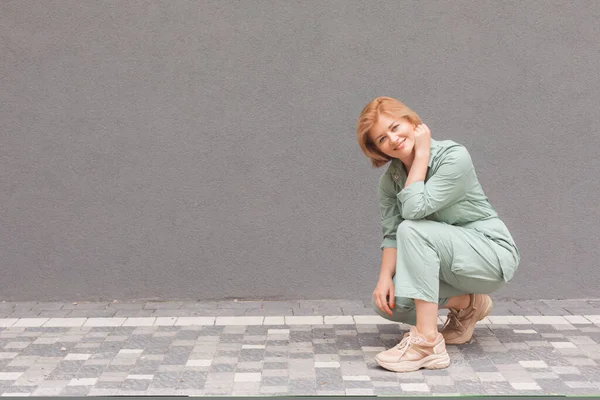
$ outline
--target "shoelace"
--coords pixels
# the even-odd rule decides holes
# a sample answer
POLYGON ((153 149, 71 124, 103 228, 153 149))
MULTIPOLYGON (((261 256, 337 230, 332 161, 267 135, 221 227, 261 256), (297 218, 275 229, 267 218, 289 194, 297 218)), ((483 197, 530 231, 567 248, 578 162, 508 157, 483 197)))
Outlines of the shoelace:
POLYGON ((447 327, 454 328, 454 327, 459 328, 462 330, 466 329, 459 319, 458 316, 459 311, 450 310, 449 315, 448 313, 447 319, 442 327, 442 331, 443 330, 447 327))
POLYGON ((424 340, 423 339, 417 336, 413 336, 410 332, 408 332, 401 341, 396 347, 400 352, 399 358, 400 357, 401 358, 406 352, 410 346, 410 344, 414 344, 419 343, 424 340))

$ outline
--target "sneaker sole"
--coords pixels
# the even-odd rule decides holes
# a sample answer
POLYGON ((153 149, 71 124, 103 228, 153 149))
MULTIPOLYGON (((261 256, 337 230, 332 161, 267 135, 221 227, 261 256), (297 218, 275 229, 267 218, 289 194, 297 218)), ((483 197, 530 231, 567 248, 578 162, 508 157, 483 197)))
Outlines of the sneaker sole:
POLYGON ((419 370, 420 368, 431 369, 440 369, 447 368, 450 364, 450 359, 448 353, 446 352, 439 354, 431 355, 417 361, 404 361, 396 363, 390 363, 381 361, 375 357, 376 362, 382 367, 393 372, 410 372, 419 370))
MULTIPOLYGON (((466 335, 460 336, 452 340, 445 339, 446 344, 454 345, 458 345, 468 343, 471 339, 473 335, 473 332, 471 332, 470 335, 466 335)), ((489 298, 489 303, 485 310, 482 309, 476 318, 477 318, 477 322, 483 320, 490 312, 493 307, 493 302, 491 298, 489 298)), ((474 332, 474 327, 473 330, 474 332)))

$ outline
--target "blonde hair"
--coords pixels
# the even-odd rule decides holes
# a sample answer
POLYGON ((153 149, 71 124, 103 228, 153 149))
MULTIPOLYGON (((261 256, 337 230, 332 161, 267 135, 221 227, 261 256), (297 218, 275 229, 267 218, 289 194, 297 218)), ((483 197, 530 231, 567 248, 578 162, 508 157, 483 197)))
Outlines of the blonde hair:
POLYGON ((380 167, 386 164, 391 158, 380 151, 374 143, 369 139, 369 131, 377 121, 381 113, 393 118, 404 118, 415 125, 421 124, 421 120, 417 114, 403 103, 393 98, 387 97, 377 97, 365 106, 359 117, 356 131, 358 142, 363 152, 371 161, 374 168, 380 167))

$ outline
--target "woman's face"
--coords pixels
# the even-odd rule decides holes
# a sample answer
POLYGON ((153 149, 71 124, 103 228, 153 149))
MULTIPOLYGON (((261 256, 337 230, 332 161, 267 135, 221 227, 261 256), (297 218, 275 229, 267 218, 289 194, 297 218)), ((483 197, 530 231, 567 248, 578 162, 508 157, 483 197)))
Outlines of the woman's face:
POLYGON ((381 152, 392 158, 405 159, 411 154, 414 146, 414 132, 416 126, 404 118, 394 118, 380 113, 378 120, 369 131, 369 137, 381 152))

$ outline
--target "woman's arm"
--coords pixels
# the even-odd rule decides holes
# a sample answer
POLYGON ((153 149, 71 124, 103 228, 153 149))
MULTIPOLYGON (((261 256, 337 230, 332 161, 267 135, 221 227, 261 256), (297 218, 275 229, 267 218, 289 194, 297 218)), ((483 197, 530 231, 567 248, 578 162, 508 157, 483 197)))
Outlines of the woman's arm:
POLYGON ((426 176, 428 165, 430 157, 430 151, 428 148, 427 151, 416 151, 415 156, 408 175, 405 184, 404 188, 410 186, 413 182, 424 181, 426 176))
POLYGON ((393 277, 395 273, 396 265, 396 248, 387 247, 382 250, 382 266, 379 279, 373 293, 373 298, 376 305, 379 309, 391 316, 393 315, 392 309, 395 307, 395 289, 393 281, 393 277))
POLYGON ((431 133, 426 124, 420 124, 415 128, 414 137, 415 142, 414 146, 415 156, 405 183, 404 189, 415 182, 424 181, 426 177, 427 170, 430 158, 431 140, 431 133))
POLYGON ((409 171, 404 184, 405 188, 414 182, 425 181, 425 177, 427 176, 427 168, 429 165, 429 158, 431 155, 431 132, 426 124, 419 124, 415 129, 415 157, 409 171))
POLYGON ((444 158, 426 183, 422 180, 416 180, 406 186, 397 196, 402 204, 402 218, 411 220, 423 218, 460 200, 465 196, 468 182, 474 172, 471 157, 464 146, 454 146, 444 154, 444 158))
POLYGON ((395 183, 389 174, 385 173, 379 180, 378 193, 378 197, 380 206, 381 226, 383 240, 380 246, 381 249, 397 247, 396 238, 396 232, 399 225, 402 221, 401 213, 398 205, 397 190, 395 187, 395 183))
POLYGON ((402 218, 411 220, 423 218, 460 200, 466 193, 466 185, 473 169, 472 161, 468 152, 464 146, 459 146, 449 149, 444 155, 440 165, 425 184, 425 180, 430 157, 431 132, 425 124, 421 124, 415 128, 415 157, 412 164, 404 187, 398 195, 398 198, 402 204, 402 218))
POLYGON ((382 250, 382 259, 379 280, 373 293, 373 297, 376 305, 379 309, 392 316, 391 308, 394 308, 394 289, 393 278, 396 268, 396 251, 397 253, 396 231, 402 220, 394 187, 394 183, 390 176, 386 173, 380 178, 378 192, 380 206, 383 241, 380 246, 382 250))
POLYGON ((397 248, 384 248, 382 252, 382 261, 381 265, 380 278, 388 278, 386 277, 392 278, 395 274, 396 266, 397 248))

